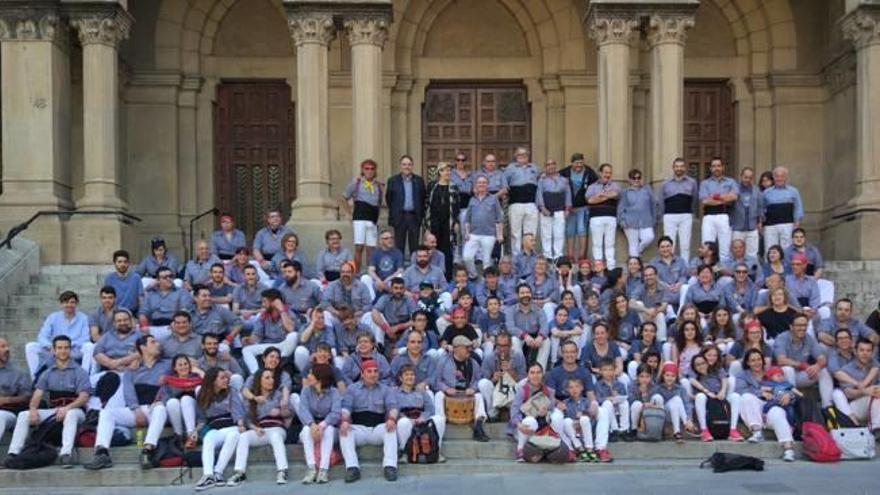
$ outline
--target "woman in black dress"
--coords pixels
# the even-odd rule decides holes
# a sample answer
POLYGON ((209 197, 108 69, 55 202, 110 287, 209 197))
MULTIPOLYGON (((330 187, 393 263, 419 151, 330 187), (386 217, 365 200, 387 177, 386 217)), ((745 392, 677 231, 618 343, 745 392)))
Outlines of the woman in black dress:
POLYGON ((459 190, 450 180, 451 172, 451 165, 446 162, 440 162, 437 166, 438 179, 430 182, 427 188, 424 222, 424 228, 436 236, 438 249, 445 254, 445 273, 447 280, 451 278, 453 262, 453 247, 456 228, 460 211, 459 202, 459 190))

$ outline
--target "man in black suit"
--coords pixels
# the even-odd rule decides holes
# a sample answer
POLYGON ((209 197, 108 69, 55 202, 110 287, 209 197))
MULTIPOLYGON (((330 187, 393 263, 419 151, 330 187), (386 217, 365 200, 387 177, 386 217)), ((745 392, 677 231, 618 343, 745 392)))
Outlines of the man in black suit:
POLYGON ((402 253, 406 253, 405 248, 408 241, 410 252, 414 252, 419 244, 420 226, 424 214, 425 186, 424 180, 419 176, 413 173, 413 159, 408 155, 404 155, 399 159, 400 173, 391 177, 388 182, 385 199, 389 209, 389 224, 394 228, 395 236, 395 245, 402 253))

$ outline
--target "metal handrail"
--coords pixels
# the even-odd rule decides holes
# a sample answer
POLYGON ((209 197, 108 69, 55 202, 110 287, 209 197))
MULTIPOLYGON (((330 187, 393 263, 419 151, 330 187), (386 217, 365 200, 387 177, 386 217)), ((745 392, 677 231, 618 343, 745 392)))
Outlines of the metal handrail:
POLYGON ((189 227, 189 250, 186 254, 186 259, 190 259, 193 257, 194 249, 194 239, 193 233, 194 223, 202 218, 207 215, 212 214, 215 216, 219 215, 220 211, 217 207, 210 209, 205 211, 195 216, 190 220, 189 227))
POLYGON ((131 224, 133 221, 140 222, 142 219, 124 211, 118 210, 42 210, 37 212, 26 221, 14 227, 8 232, 6 237, 0 245, 0 250, 4 246, 12 250, 11 242, 15 237, 28 228, 35 221, 42 216, 46 216, 69 217, 75 215, 115 215, 122 217, 122 221, 127 224, 131 224))
POLYGON ((832 216, 832 220, 837 220, 837 219, 853 217, 860 213, 875 213, 880 212, 880 208, 860 208, 853 210, 840 214, 832 216))

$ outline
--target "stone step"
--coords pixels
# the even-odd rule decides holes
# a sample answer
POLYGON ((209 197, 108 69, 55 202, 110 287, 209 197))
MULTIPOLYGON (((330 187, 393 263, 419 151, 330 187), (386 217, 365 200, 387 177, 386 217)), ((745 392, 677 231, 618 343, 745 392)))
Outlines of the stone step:
POLYGON ((66 265, 44 265, 40 267, 40 274, 47 276, 83 276, 101 274, 105 273, 113 269, 112 264, 98 265, 83 265, 70 264, 66 265))
MULTIPOLYGON (((29 309, 33 308, 51 312, 57 310, 59 306, 58 297, 60 293, 52 295, 17 294, 9 297, 9 301, 7 306, 25 309, 29 309)), ((97 307, 99 299, 96 295, 90 293, 87 297, 79 294, 79 307, 81 311, 88 312, 97 307)))

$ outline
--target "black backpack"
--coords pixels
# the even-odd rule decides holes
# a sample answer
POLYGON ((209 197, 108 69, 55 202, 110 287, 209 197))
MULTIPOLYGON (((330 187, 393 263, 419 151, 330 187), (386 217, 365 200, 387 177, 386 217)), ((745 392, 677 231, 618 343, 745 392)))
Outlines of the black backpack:
POLYGON ((827 430, 831 430, 845 428, 854 428, 858 427, 848 415, 842 413, 839 409, 832 405, 827 407, 822 410, 822 414, 824 418, 824 424, 827 430))
POLYGON ((811 397, 803 397, 796 400, 795 406, 797 414, 796 424, 790 426, 794 427, 793 434, 794 441, 803 441, 803 423, 810 422, 825 426, 825 419, 819 401, 811 397))
POLYGON ((722 473, 730 471, 743 470, 764 471, 764 461, 758 458, 736 454, 717 452, 700 464, 701 470, 706 464, 710 464, 713 468, 713 472, 718 473, 722 473))
POLYGON ((717 440, 726 440, 729 436, 731 425, 731 415, 729 403, 725 400, 709 398, 707 402, 706 417, 707 427, 713 438, 717 440))
POLYGON ((29 470, 53 465, 58 457, 58 448, 53 444, 55 439, 60 439, 63 428, 63 424, 56 421, 53 415, 39 424, 20 453, 12 458, 7 458, 5 465, 8 469, 23 470, 29 470))
POLYGON ((406 443, 405 448, 408 462, 412 464, 430 464, 438 462, 439 458, 439 436, 433 421, 429 421, 415 425, 409 438, 406 443))

